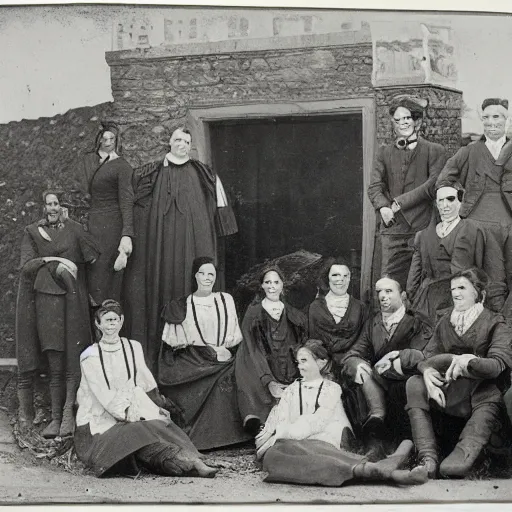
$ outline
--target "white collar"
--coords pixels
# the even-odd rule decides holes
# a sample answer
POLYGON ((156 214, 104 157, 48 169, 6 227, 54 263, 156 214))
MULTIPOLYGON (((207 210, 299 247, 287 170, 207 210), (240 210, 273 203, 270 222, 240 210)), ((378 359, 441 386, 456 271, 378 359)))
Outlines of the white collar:
POLYGON ((333 293, 330 291, 326 294, 325 298, 326 302, 333 304, 340 305, 347 305, 349 300, 349 294, 347 293, 341 296, 333 293))
POLYGON ((121 343, 121 338, 117 338, 119 339, 114 343, 110 343, 103 341, 103 337, 99 342, 99 345, 103 351, 108 352, 114 352, 120 350, 122 347, 121 343))
POLYGON ((270 301, 265 297, 261 302, 263 309, 265 309, 270 316, 276 320, 279 320, 281 316, 284 309, 284 304, 280 301, 270 301))
POLYGON ((109 161, 115 160, 115 159, 119 158, 119 157, 115 151, 110 152, 112 153, 107 153, 101 150, 98 150, 98 154, 100 158, 101 161, 103 161, 108 157, 109 157, 109 161))
POLYGON ((320 378, 310 381, 306 381, 302 380, 301 382, 304 387, 306 388, 310 388, 315 389, 319 388, 322 383, 323 383, 324 379, 325 378, 321 377, 320 378))
POLYGON ((181 165, 186 163, 191 159, 188 155, 185 159, 181 159, 177 157, 170 152, 165 155, 163 166, 167 167, 168 166, 170 162, 176 165, 181 165))
POLYGON ((483 311, 484 307, 481 302, 478 302, 468 309, 464 311, 456 311, 454 308, 450 317, 450 321, 455 330, 459 335, 463 335, 476 320, 480 315, 483 311))
POLYGON ((458 216, 453 219, 446 221, 442 221, 438 224, 436 226, 436 232, 439 237, 442 238, 446 237, 458 224, 461 220, 461 216, 458 216))
POLYGON ((392 313, 388 313, 382 312, 382 316, 383 322, 387 329, 389 330, 390 327, 399 323, 404 317, 406 312, 405 305, 402 304, 402 306, 392 313))

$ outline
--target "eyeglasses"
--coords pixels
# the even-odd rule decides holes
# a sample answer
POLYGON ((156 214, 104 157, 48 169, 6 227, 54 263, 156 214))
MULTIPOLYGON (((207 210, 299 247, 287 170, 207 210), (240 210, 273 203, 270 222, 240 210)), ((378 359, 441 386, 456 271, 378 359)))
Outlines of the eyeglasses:
POLYGON ((398 124, 402 121, 408 121, 412 120, 412 116, 404 116, 397 119, 398 118, 393 118, 393 121, 397 124, 398 124))

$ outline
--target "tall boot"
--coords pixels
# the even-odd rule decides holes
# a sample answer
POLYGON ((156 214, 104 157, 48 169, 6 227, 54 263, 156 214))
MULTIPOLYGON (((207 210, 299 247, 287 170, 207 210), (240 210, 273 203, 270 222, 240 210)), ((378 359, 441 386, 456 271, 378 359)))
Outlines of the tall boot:
POLYGON ((471 469, 474 463, 480 454, 483 448, 488 442, 492 432, 493 424, 498 421, 499 411, 499 407, 497 403, 490 403, 482 405, 475 409, 465 426, 454 449, 448 457, 443 460, 440 466, 440 472, 443 477, 464 477, 471 469))
POLYGON ((47 439, 53 439, 59 435, 61 426, 63 407, 65 396, 65 386, 63 381, 60 386, 50 386, 51 408, 51 421, 43 431, 42 436, 47 439))
POLYGON ((32 387, 28 388, 18 388, 17 393, 19 403, 18 416, 18 424, 20 431, 24 432, 28 430, 32 427, 34 418, 33 391, 32 387))
POLYGON ((418 452, 419 465, 427 468, 429 478, 434 478, 436 473, 438 463, 438 459, 436 441, 431 419, 430 412, 419 408, 409 408, 407 412, 409 416, 413 440, 418 452))
POLYGON ((367 378, 362 385, 362 390, 366 400, 369 410, 369 415, 364 424, 363 425, 364 434, 380 434, 384 425, 384 420, 386 413, 386 401, 384 389, 372 378, 367 378))
POLYGON ((66 398, 62 413, 62 420, 59 432, 60 437, 68 437, 73 435, 75 430, 75 421, 74 406, 79 382, 77 378, 73 376, 72 378, 68 377, 66 383, 66 398))
POLYGON ((414 446, 410 440, 404 440, 393 454, 377 462, 363 462, 354 467, 353 473, 354 477, 366 480, 382 481, 389 480, 404 485, 415 485, 424 483, 429 479, 425 468, 415 468, 411 471, 403 470, 399 469, 406 464, 414 446))

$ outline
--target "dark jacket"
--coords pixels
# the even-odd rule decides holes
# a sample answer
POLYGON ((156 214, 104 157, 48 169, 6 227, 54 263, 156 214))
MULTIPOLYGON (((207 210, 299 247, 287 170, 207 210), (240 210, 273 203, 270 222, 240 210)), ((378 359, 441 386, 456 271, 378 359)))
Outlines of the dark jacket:
POLYGON ((500 153, 499 158, 495 160, 485 145, 485 135, 480 140, 458 150, 456 154, 449 159, 438 177, 437 183, 445 181, 453 183, 459 181, 465 189, 464 200, 460 212, 461 217, 469 217, 484 192, 486 179, 491 179, 500 185, 503 199, 508 206, 512 215, 512 141, 507 141, 500 153))
POLYGON ((401 206, 401 211, 406 221, 414 231, 424 229, 430 221, 432 215, 434 195, 434 186, 437 178, 446 161, 445 148, 439 144, 433 143, 420 138, 415 149, 411 151, 411 157, 407 169, 402 169, 402 158, 404 150, 399 149, 394 145, 389 145, 379 148, 368 189, 368 196, 376 211, 383 207, 390 207, 395 198, 401 206))

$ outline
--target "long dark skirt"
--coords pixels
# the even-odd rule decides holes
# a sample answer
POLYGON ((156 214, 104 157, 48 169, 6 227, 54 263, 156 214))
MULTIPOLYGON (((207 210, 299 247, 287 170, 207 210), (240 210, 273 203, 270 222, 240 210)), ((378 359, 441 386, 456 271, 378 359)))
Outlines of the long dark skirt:
POLYGON ((165 345, 162 349, 158 363, 158 382, 161 392, 182 409, 185 423, 185 430, 196 447, 203 450, 240 443, 248 440, 252 437, 244 431, 238 410, 236 385, 234 371, 234 358, 226 362, 217 361, 215 351, 209 347, 200 347, 192 346, 174 352, 165 345))
POLYGON ((96 261, 88 270, 88 286, 89 292, 96 303, 99 304, 105 299, 110 298, 119 301, 121 300, 124 270, 116 272, 114 269, 114 263, 119 253, 118 248, 120 242, 122 230, 122 219, 120 209, 110 211, 91 211, 89 214, 89 231, 95 238, 100 246, 101 254, 96 261))
POLYGON ((102 434, 91 435, 89 424, 77 428, 75 432, 74 441, 77 457, 92 470, 96 476, 100 477, 113 467, 126 469, 126 473, 131 473, 130 468, 138 468, 134 456, 139 449, 154 443, 163 442, 180 448, 187 455, 192 458, 199 458, 200 454, 185 433, 171 421, 168 423, 161 420, 153 420, 130 423, 118 423, 102 434))
POLYGON ((300 484, 313 484, 327 486, 340 486, 345 482, 353 478, 353 468, 362 461, 364 457, 335 447, 329 443, 319 440, 295 440, 279 439, 266 453, 263 460, 263 468, 268 474, 264 481, 271 482, 280 482, 300 484))

